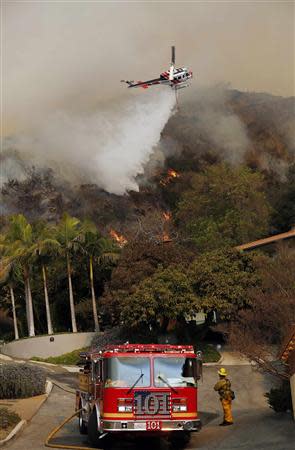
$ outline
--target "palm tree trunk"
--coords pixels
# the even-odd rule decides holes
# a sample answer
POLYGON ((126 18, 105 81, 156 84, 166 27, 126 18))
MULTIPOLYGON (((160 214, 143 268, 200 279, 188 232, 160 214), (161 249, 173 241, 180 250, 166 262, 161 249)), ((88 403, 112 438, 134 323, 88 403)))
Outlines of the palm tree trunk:
POLYGON ((91 291, 92 299, 93 315, 94 317, 95 331, 99 331, 99 324, 97 312, 97 308, 96 301, 94 285, 93 268, 93 258, 91 254, 89 263, 90 279, 91 291))
POLYGON ((15 340, 17 340, 19 339, 19 335, 17 323, 16 313, 15 304, 14 291, 12 285, 10 284, 9 286, 11 298, 12 306, 13 318, 14 328, 15 340))
POLYGON ((71 268, 69 255, 67 252, 67 264, 68 278, 69 292, 70 308, 71 314, 72 330, 75 334, 77 331, 77 327, 76 323, 75 310, 74 301, 72 284, 71 273, 71 268))
POLYGON ((29 307, 28 292, 26 279, 24 279, 25 296, 26 312, 27 326, 28 332, 29 334, 30 324, 30 314, 29 307))
POLYGON ((44 292, 46 311, 47 325, 48 333, 49 335, 53 334, 53 330, 51 318, 50 310, 48 293, 47 286, 47 278, 46 269, 44 265, 42 263, 42 271, 44 288, 44 292))
POLYGON ((35 336, 34 320, 33 305, 31 291, 29 276, 26 281, 27 285, 28 300, 29 318, 29 336, 31 337, 35 336))

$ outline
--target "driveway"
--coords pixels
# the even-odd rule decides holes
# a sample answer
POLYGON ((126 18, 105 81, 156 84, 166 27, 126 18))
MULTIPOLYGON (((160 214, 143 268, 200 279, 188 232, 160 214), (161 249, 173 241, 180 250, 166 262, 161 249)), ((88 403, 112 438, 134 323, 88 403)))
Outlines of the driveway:
MULTIPOLYGON (((211 450, 216 449, 225 450, 248 449, 271 450, 293 450, 295 439, 295 424, 290 414, 275 414, 268 406, 263 395, 268 390, 269 381, 249 365, 227 366, 236 396, 236 399, 233 404, 234 425, 230 427, 218 427, 222 417, 220 403, 212 388, 217 378, 215 365, 204 367, 203 381, 199 385, 199 405, 200 413, 203 423, 203 428, 200 433, 194 434, 187 449, 196 450, 211 450)), ((52 394, 20 436, 6 447, 12 450, 45 450, 44 442, 49 432, 74 411, 74 396, 54 386, 52 394)), ((69 445, 77 445, 88 446, 87 439, 79 434, 76 419, 64 428, 53 442, 69 445)), ((117 450, 122 449, 138 450, 151 449, 151 445, 148 440, 144 442, 118 442, 113 448, 117 450)), ((75 374, 49 372, 50 377, 65 386, 74 387, 75 383, 75 374)), ((162 450, 168 450, 168 444, 163 440, 157 447, 162 450)))

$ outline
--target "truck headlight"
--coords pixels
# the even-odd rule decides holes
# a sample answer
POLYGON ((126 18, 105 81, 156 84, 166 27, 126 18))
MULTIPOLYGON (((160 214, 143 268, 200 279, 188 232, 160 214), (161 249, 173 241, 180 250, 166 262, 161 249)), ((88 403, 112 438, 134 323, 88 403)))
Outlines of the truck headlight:
POLYGON ((118 412, 132 412, 132 405, 118 405, 118 412))
POLYGON ((131 413, 133 412, 132 399, 130 398, 120 398, 122 399, 118 399, 118 407, 117 405, 118 412, 126 412, 131 413))
POLYGON ((179 405, 175 404, 177 405, 173 405, 173 412, 186 412, 187 410, 187 406, 185 405, 179 405))
POLYGON ((186 399, 179 398, 181 399, 172 399, 172 411, 175 412, 186 412, 187 410, 187 408, 186 399))

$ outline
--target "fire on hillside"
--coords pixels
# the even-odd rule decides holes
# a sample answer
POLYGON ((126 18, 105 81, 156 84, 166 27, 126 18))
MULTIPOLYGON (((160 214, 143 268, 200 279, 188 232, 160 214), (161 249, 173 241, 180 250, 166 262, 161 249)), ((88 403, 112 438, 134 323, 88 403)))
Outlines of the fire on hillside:
POLYGON ((163 186, 165 186, 171 182, 171 181, 180 177, 180 174, 173 169, 169 168, 171 169, 168 169, 167 174, 165 177, 160 180, 160 184, 163 186))
POLYGON ((170 221, 172 217, 172 213, 168 211, 169 212, 163 212, 163 217, 165 221, 170 221))
POLYGON ((111 229, 109 233, 112 238, 117 242, 120 247, 122 247, 128 243, 128 240, 122 235, 118 233, 113 229, 111 229))
POLYGON ((172 218, 172 213, 169 211, 164 211, 163 213, 163 217, 165 222, 164 224, 164 228, 162 237, 162 241, 165 242, 171 242, 172 240, 167 229, 166 223, 167 224, 172 218))

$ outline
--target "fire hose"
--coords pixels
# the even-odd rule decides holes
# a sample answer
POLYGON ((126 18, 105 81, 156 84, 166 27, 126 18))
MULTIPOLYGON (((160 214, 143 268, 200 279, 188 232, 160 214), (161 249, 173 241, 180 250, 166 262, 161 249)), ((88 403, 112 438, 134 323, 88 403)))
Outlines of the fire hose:
POLYGON ((45 446, 47 447, 60 449, 81 450, 93 450, 93 448, 89 447, 85 447, 70 445, 59 444, 55 443, 56 444, 50 443, 50 442, 55 435, 69 422, 76 416, 77 416, 82 409, 80 409, 73 414, 67 418, 59 425, 50 432, 45 441, 45 446))
MULTIPOLYGON (((51 443, 50 442, 57 433, 69 422, 82 411, 82 408, 67 418, 50 432, 45 441, 45 446, 47 447, 60 449, 79 450, 93 450, 93 448, 91 447, 84 447, 71 445, 67 445, 54 443, 55 444, 51 443)), ((71 390, 67 389, 52 381, 54 385, 63 390, 70 393, 75 395, 75 392, 71 390)))

